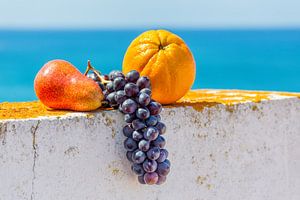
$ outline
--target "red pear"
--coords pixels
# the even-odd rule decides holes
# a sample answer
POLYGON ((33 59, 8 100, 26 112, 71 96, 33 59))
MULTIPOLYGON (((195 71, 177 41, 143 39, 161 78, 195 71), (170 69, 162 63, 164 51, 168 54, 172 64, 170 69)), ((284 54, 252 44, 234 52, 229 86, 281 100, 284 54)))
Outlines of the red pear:
POLYGON ((44 105, 50 108, 57 109, 62 109, 78 111, 90 111, 99 108, 104 97, 102 91, 96 82, 89 78, 85 76, 75 67, 70 63, 66 61, 62 60, 52 60, 44 65, 38 73, 35 78, 34 83, 34 88, 37 96, 44 105))

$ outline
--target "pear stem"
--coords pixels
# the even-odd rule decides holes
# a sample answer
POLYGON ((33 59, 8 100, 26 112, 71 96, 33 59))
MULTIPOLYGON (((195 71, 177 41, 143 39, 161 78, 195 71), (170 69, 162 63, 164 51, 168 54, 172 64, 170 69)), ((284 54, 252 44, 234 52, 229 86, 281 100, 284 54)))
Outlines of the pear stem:
POLYGON ((86 76, 89 71, 92 70, 98 77, 102 83, 107 83, 111 81, 109 81, 104 79, 101 75, 102 74, 98 72, 91 64, 90 60, 88 60, 88 63, 87 68, 84 74, 86 76))

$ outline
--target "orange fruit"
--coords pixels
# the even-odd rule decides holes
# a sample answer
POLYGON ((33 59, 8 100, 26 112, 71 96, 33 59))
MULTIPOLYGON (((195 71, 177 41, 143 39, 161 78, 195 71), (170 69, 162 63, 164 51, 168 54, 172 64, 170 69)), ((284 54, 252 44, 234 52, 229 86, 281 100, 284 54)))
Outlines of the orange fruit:
POLYGON ((183 40, 178 36, 166 30, 150 30, 143 33, 133 40, 126 52, 123 61, 123 72, 126 73, 132 70, 137 70, 143 76, 148 76, 151 81, 152 93, 152 98, 157 101, 163 104, 169 104, 175 102, 185 95, 190 89, 194 81, 196 69, 193 56, 190 50, 183 40))

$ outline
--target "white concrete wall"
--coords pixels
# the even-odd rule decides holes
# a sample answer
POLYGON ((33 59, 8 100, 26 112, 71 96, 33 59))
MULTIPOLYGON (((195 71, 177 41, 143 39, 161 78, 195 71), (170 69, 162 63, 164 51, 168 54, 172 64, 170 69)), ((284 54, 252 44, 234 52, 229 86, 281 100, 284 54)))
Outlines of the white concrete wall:
POLYGON ((103 111, 89 115, 77 113, 69 116, 21 120, 0 120, 0 200, 109 200, 113 199, 122 200, 160 199, 165 200, 185 199, 196 200, 300 200, 300 98, 287 98, 285 99, 265 101, 260 103, 245 103, 232 106, 218 105, 206 108, 202 111, 197 111, 190 107, 165 108, 162 114, 163 119, 166 123, 168 128, 166 136, 168 149, 170 153, 171 171, 166 184, 159 186, 149 186, 141 185, 137 182, 136 177, 130 170, 130 165, 126 159, 123 144, 124 137, 120 131, 123 124, 123 116, 116 111, 103 111))

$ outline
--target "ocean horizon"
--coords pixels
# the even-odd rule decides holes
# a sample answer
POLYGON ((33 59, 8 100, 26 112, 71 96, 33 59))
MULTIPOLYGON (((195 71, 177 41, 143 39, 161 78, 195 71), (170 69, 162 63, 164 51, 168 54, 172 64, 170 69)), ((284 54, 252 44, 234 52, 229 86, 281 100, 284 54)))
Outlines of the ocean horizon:
MULTIPOLYGON (((188 45, 193 53, 197 66, 197 74, 193 89, 202 89, 206 88, 223 89, 266 90, 277 91, 300 92, 300 29, 237 29, 233 30, 225 29, 202 29, 196 30, 174 29, 168 29, 180 36, 188 45)), ((54 59, 64 59, 74 64, 83 73, 87 64, 87 60, 91 60, 92 64, 105 75, 115 68, 121 70, 123 57, 126 50, 131 41, 145 30, 141 29, 123 30, 0 30, 0 102, 29 101, 37 99, 33 89, 33 81, 36 74, 47 61, 54 59)))

